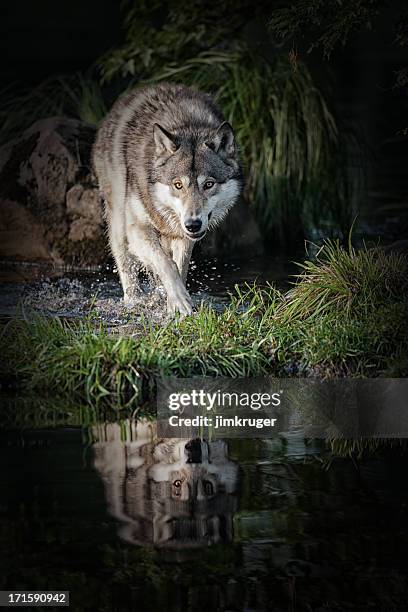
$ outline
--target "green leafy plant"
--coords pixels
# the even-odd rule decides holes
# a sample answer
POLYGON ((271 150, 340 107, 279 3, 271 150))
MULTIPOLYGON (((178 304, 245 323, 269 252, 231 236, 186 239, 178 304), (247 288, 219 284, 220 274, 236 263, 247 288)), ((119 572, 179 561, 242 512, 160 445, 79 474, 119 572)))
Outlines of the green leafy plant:
POLYGON ((229 121, 234 125, 244 164, 245 194, 267 236, 278 238, 281 244, 309 230, 319 220, 319 225, 332 224, 343 229, 349 225, 353 207, 353 191, 356 196, 361 175, 348 176, 345 148, 347 141, 343 134, 340 138, 337 123, 322 94, 316 87, 306 66, 300 62, 295 71, 285 57, 270 61, 249 51, 246 47, 239 46, 230 51, 207 51, 181 65, 170 64, 153 76, 150 81, 168 80, 182 82, 212 93, 229 121))
POLYGON ((340 126, 323 93, 318 89, 305 63, 297 62, 295 66, 285 57, 274 52, 265 44, 254 44, 247 30, 249 21, 267 36, 264 17, 272 11, 267 1, 258 2, 255 8, 249 0, 206 3, 205 11, 200 0, 168 2, 124 2, 124 42, 107 53, 99 60, 100 83, 92 71, 85 76, 57 77, 44 82, 31 92, 9 93, 0 108, 1 139, 5 140, 37 119, 57 114, 77 117, 95 126, 106 112, 113 89, 125 91, 136 85, 167 80, 189 84, 213 94, 229 121, 233 124, 242 153, 245 173, 245 195, 257 218, 265 236, 270 241, 284 245, 305 236, 320 239, 315 232, 317 226, 322 235, 343 235, 351 220, 362 179, 361 155, 357 164, 358 170, 351 172, 350 158, 360 151, 355 133, 340 126))
POLYGON ((296 40, 302 37, 306 29, 312 32, 313 39, 308 48, 308 53, 316 48, 321 48, 325 57, 329 57, 336 46, 340 44, 344 45, 352 34, 361 28, 372 29, 373 22, 379 14, 384 3, 378 0, 296 0, 295 2, 285 3, 272 11, 269 24, 271 31, 280 38, 296 40))
POLYGON ((143 1, 125 0, 122 4, 123 16, 124 41, 116 47, 109 50, 99 61, 103 82, 109 82, 115 79, 124 79, 126 83, 133 79, 137 81, 148 79, 169 64, 183 65, 186 61, 198 56, 204 51, 224 51, 237 43, 245 40, 245 32, 248 22, 258 18, 263 19, 269 2, 262 0, 254 5, 250 0, 227 0, 221 3, 211 0, 203 5, 202 0, 153 0, 149 2, 143 1))

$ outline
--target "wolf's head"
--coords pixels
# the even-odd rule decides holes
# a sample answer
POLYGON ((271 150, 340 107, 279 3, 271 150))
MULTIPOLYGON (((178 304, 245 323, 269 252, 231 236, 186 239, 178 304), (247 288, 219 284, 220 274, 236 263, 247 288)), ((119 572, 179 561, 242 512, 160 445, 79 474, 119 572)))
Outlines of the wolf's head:
POLYGON ((156 123, 153 130, 155 158, 154 163, 154 180, 153 187, 156 206, 169 223, 176 225, 175 229, 181 229, 188 238, 194 241, 202 239, 210 225, 216 225, 236 202, 241 189, 242 177, 237 148, 232 128, 229 123, 223 122, 217 128, 203 127, 192 129, 179 130, 175 134, 156 123))
POLYGON ((106 499, 110 514, 120 521, 120 536, 130 543, 180 550, 205 546, 222 541, 230 541, 233 536, 233 515, 238 505, 239 481, 239 466, 228 457, 228 446, 222 439, 209 442, 199 439, 157 439, 156 422, 139 420, 139 422, 129 421, 124 425, 127 441, 123 441, 123 428, 116 422, 94 427, 93 432, 96 441, 93 447, 94 455, 94 465, 104 482, 106 499))

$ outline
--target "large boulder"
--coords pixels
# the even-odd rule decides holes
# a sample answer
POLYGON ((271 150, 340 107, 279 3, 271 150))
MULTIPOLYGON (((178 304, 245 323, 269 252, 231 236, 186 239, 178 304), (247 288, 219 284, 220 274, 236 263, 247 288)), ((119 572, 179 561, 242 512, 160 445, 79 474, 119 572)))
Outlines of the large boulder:
POLYGON ((0 227, 0 257, 9 259, 31 261, 46 261, 61 265, 72 265, 91 266, 102 263, 107 258, 106 239, 104 235, 102 206, 90 166, 90 153, 95 134, 95 128, 75 119, 55 117, 36 122, 17 139, 0 148, 0 200, 1 204, 0 227))
MULTIPOLYGON (((91 169, 90 158, 91 148, 95 135, 95 128, 78 120, 59 117, 53 117, 35 123, 19 137, 0 148, 0 258, 16 261, 44 261, 58 265, 93 266, 103 264, 109 256, 101 201, 91 169)), ((233 210, 219 229, 209 235, 200 250, 212 255, 238 254, 243 249, 248 249, 252 254, 261 252, 262 244, 259 230, 247 206, 241 201, 233 210)))

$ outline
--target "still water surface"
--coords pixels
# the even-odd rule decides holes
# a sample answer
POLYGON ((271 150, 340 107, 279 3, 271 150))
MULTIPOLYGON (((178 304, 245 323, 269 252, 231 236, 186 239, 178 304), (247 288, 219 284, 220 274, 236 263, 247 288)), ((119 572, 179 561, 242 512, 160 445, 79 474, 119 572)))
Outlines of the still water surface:
POLYGON ((157 440, 154 421, 100 423, 87 427, 12 428, 1 432, 1 589, 70 589, 73 610, 221 610, 225 611, 300 610, 407 610, 408 590, 406 578, 408 535, 408 502, 407 459, 395 453, 363 460, 335 459, 328 464, 324 444, 305 441, 301 432, 295 431, 267 440, 229 440, 203 444, 200 452, 193 451, 187 440, 157 440))
MULTIPOLYGON (((294 431, 269 440, 225 440, 203 445, 191 455, 187 441, 156 440, 154 423, 123 424, 117 422, 86 426, 77 417, 66 423, 53 418, 41 419, 38 400, 28 403, 30 418, 26 418, 16 400, 0 409, 0 460, 0 589, 70 590, 72 610, 129 611, 221 610, 225 612, 298 611, 404 611, 408 609, 407 555, 408 543, 408 459, 395 451, 362 460, 330 458, 323 444, 304 440, 302 432, 294 431)), ((82 317, 92 310, 112 326, 122 326, 130 315, 124 311, 117 277, 108 272, 59 272, 30 267, 10 267, 3 272, 0 312, 8 318, 23 306, 24 317, 32 309, 53 316, 82 317)), ((296 269, 286 258, 247 258, 239 263, 209 260, 192 270, 190 281, 195 302, 210 301, 217 310, 225 307, 235 283, 272 281, 284 289, 296 269)), ((71 415, 85 414, 73 407, 71 415)))

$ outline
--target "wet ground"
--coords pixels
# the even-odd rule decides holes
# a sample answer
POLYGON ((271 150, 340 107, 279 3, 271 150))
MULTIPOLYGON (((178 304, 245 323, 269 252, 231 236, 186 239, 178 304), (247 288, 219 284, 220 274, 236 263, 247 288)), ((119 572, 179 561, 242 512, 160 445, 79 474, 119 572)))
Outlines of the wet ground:
MULTIPOLYGON (((125 308, 122 301, 122 292, 117 274, 112 266, 95 270, 76 269, 72 270, 57 269, 50 266, 32 263, 0 262, 0 316, 7 318, 16 314, 26 316, 31 312, 39 312, 47 315, 68 318, 82 317, 90 313, 112 326, 121 326, 143 314, 154 321, 162 322, 165 312, 165 298, 163 290, 153 290, 145 278, 143 286, 147 293, 130 308, 125 308)), ((241 257, 233 259, 206 258, 202 256, 190 264, 188 286, 196 306, 202 302, 209 303, 217 310, 222 310, 229 301, 235 285, 272 282, 280 289, 286 289, 299 269, 294 262, 300 262, 306 257, 313 257, 322 241, 333 233, 334 229, 330 226, 310 230, 308 240, 297 246, 297 250, 253 257, 250 253, 243 253, 241 257)), ((407 180, 396 181, 393 190, 388 183, 387 191, 370 191, 355 218, 356 222, 353 228, 353 242, 356 246, 369 245, 396 246, 397 251, 406 251, 408 242, 407 235, 408 223, 406 197, 407 180)))
MULTIPOLYGON (((152 289, 147 280, 142 281, 146 294, 131 307, 125 307, 122 300, 122 292, 117 274, 109 266, 104 270, 77 270, 69 271, 31 264, 3 264, 1 275, 0 315, 4 316, 21 315, 28 316, 33 311, 52 316, 68 318, 85 316, 91 312, 96 316, 111 325, 121 325, 143 313, 151 319, 159 321, 163 319, 165 312, 165 297, 162 289, 152 289)), ((281 289, 289 285, 291 275, 297 273, 297 268, 292 259, 286 257, 264 256, 225 262, 215 258, 191 262, 188 282, 188 286, 196 306, 202 302, 209 303, 217 310, 222 310, 230 300, 229 294, 234 291, 234 286, 256 281, 260 283, 273 282, 281 289)))
POLYGON ((71 610, 153 611, 158 610, 286 611, 406 610, 408 587, 406 576, 406 552, 408 544, 408 507, 407 460, 396 455, 359 461, 337 459, 328 464, 323 444, 304 441, 301 433, 296 431, 267 440, 240 440, 218 441, 209 445, 208 459, 189 464, 182 446, 177 459, 184 459, 182 475, 173 473, 174 448, 167 440, 164 449, 154 437, 154 423, 136 425, 131 437, 122 422, 93 426, 76 426, 12 428, 0 434, 0 463, 8 469, 1 471, 1 589, 59 589, 71 591, 71 610), (182 497, 178 497, 174 478, 185 478, 189 485, 182 497))

